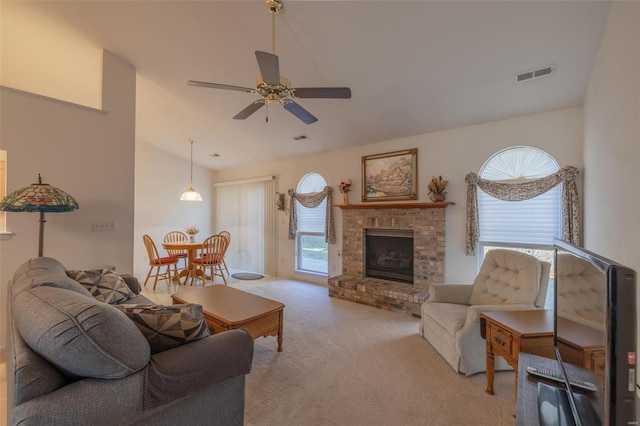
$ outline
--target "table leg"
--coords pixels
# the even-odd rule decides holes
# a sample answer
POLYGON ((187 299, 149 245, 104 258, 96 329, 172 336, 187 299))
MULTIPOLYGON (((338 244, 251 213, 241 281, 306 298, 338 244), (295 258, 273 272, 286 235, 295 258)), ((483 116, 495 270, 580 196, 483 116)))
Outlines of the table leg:
POLYGON ((515 392, 516 402, 517 400, 518 380, 518 365, 519 361, 517 357, 516 356, 515 365, 511 365, 514 369, 515 374, 514 378, 515 392))
POLYGON ((191 285, 193 285, 193 281, 196 277, 196 268, 194 263, 193 262, 197 255, 197 249, 189 249, 188 252, 188 263, 187 272, 184 284, 186 285, 188 280, 191 278, 191 285))
POLYGON ((278 342, 278 347, 277 352, 282 352, 283 332, 283 310, 279 310, 279 324, 277 340, 278 342))
MULTIPOLYGON (((494 389, 493 389, 495 369, 495 361, 491 343, 489 338, 487 338, 486 347, 486 368, 487 382, 486 393, 491 394, 489 395, 494 395, 494 389)), ((487 333, 487 337, 490 335, 487 333)))
POLYGON ((184 283, 185 285, 189 277, 189 269, 184 269, 178 274, 177 279, 177 280, 179 284, 184 284, 181 282, 181 278, 185 277, 185 279, 184 283))

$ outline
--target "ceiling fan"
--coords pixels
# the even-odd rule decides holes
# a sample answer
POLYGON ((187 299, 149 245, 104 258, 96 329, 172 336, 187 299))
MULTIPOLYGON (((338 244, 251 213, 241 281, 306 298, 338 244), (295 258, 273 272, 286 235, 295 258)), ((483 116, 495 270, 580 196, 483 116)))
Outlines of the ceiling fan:
POLYGON ((318 119, 297 103, 294 99, 299 98, 324 98, 347 99, 351 98, 351 90, 347 87, 327 87, 293 88, 288 79, 280 75, 278 56, 275 55, 275 16, 283 7, 282 0, 266 0, 267 7, 272 16, 272 53, 257 51, 255 53, 261 75, 256 81, 256 87, 252 88, 189 80, 187 83, 189 86, 239 91, 259 94, 264 98, 256 100, 233 117, 235 119, 246 119, 266 104, 279 104, 284 108, 306 124, 312 124, 318 119))

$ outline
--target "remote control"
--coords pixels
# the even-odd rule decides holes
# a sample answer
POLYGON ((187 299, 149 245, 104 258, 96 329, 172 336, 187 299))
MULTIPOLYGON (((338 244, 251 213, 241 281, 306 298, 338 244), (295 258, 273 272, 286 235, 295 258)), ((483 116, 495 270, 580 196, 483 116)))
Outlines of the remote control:
MULTIPOLYGON (((555 371, 541 369, 529 366, 527 366, 527 372, 532 375, 564 383, 564 377, 559 373, 555 371)), ((574 378, 570 378, 569 383, 573 386, 586 390, 590 391, 595 392, 597 389, 596 385, 590 382, 574 378)))

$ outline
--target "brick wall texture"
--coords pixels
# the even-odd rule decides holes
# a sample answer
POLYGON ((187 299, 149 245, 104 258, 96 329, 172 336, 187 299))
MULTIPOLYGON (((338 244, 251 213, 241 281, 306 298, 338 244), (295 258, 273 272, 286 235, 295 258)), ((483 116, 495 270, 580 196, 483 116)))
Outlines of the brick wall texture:
POLYGON ((444 283, 445 259, 445 248, 446 208, 381 208, 379 209, 343 209, 342 214, 342 275, 329 279, 329 295, 385 309, 405 312, 414 316, 420 316, 419 306, 428 296, 428 287, 430 283, 444 283), (365 229, 394 229, 412 230, 414 239, 414 285, 396 282, 364 277, 364 263, 365 229))

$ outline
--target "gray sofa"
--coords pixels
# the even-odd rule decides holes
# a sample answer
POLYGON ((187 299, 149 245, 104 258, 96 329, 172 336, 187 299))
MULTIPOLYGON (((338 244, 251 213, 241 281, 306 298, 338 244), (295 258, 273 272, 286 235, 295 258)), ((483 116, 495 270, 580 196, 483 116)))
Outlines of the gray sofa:
MULTIPOLYGON (((244 417, 245 375, 250 372, 253 355, 253 339, 246 330, 235 330, 206 337, 153 354, 147 340, 131 319, 113 305, 96 300, 86 288, 68 276, 63 265, 53 258, 39 258, 30 260, 18 268, 8 290, 7 378, 8 384, 8 424, 13 425, 115 425, 138 424, 169 425, 181 424, 198 425, 242 425, 244 417)), ((123 276, 133 296, 125 303, 148 304, 153 303, 141 295, 138 280, 131 276, 123 276)))

